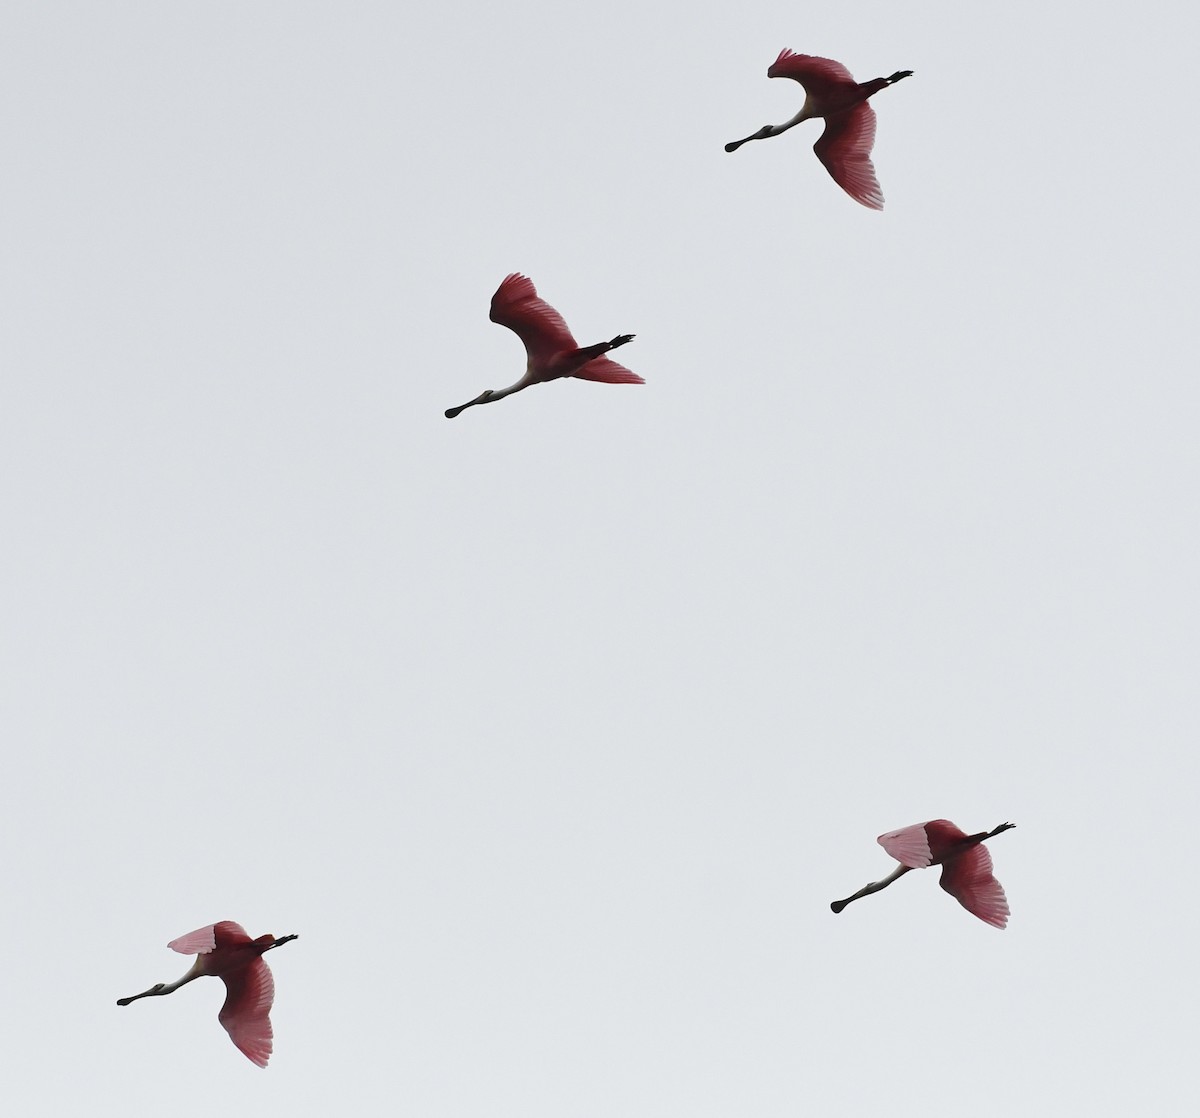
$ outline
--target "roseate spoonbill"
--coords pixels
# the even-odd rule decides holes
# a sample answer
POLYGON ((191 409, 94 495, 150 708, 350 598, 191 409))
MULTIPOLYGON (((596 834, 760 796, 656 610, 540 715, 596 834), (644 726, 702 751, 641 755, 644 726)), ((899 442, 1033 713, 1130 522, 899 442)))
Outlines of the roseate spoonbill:
POLYGON ((733 152, 748 141, 777 136, 807 119, 825 117, 825 127, 813 150, 836 182, 854 199, 866 207, 881 211, 884 201, 870 156, 876 133, 876 115, 866 100, 880 90, 911 75, 912 71, 898 71, 886 78, 877 78, 865 83, 857 83, 845 66, 833 60, 801 54, 784 49, 768 70, 768 76, 793 78, 804 87, 806 95, 803 107, 795 117, 778 126, 766 125, 749 137, 725 145, 726 152, 733 152))
POLYGON ((498 400, 531 385, 569 376, 585 380, 619 384, 644 384, 644 378, 602 355, 631 341, 635 335, 618 335, 611 340, 580 348, 561 315, 537 295, 533 282, 522 274, 514 273, 507 276, 493 296, 489 319, 514 331, 524 343, 528 356, 526 373, 522 379, 505 389, 486 391, 468 403, 445 411, 446 418, 453 418, 469 407, 498 400))
POLYGON ((118 1000, 117 1005, 125 1006, 141 998, 169 994, 198 977, 212 975, 220 977, 228 990, 218 1017, 237 1048, 259 1067, 266 1067, 272 1051, 272 1028, 269 1017, 274 997, 273 977, 262 956, 265 952, 298 938, 295 934, 277 938, 269 934, 252 939, 238 923, 221 921, 171 941, 167 946, 180 953, 197 956, 192 968, 173 984, 157 984, 140 994, 118 1000))
POLYGON ((993 875, 991 856, 982 842, 1016 826, 1006 822, 989 831, 968 835, 948 820, 937 819, 879 836, 878 841, 890 855, 902 864, 887 878, 867 885, 846 899, 831 903, 832 912, 839 913, 852 901, 884 889, 911 869, 942 864, 941 886, 970 912, 991 925, 1003 929, 1008 922, 1009 908, 1003 888, 993 875))

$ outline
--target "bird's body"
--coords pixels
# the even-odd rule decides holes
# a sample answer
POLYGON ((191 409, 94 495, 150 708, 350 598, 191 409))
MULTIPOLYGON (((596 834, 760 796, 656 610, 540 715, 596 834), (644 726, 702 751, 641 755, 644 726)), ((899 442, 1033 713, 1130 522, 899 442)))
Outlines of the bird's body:
POLYGON ((984 841, 1014 827, 1012 823, 1004 823, 992 830, 969 835, 948 820, 938 819, 915 825, 882 835, 877 840, 900 865, 887 879, 869 884, 845 900, 832 902, 831 908, 836 913, 855 900, 885 888, 910 870, 935 865, 942 865, 941 886, 972 914, 998 928, 1005 928, 1009 915, 1009 906, 1003 889, 992 873, 992 860, 984 841))
POLYGON ((605 356, 608 351, 630 342, 634 335, 619 335, 611 340, 586 347, 579 347, 561 315, 538 296, 532 280, 522 274, 514 273, 506 277, 491 300, 490 320, 514 331, 524 343, 527 353, 527 372, 518 382, 503 390, 487 390, 469 403, 445 411, 446 418, 453 418, 471 406, 495 401, 532 385, 569 376, 579 379, 615 384, 643 384, 643 378, 605 356))
POLYGON ((182 954, 195 954, 197 958, 188 973, 173 984, 159 984, 140 994, 118 1000, 118 1005, 127 1005, 141 998, 169 994, 196 978, 209 975, 221 978, 227 989, 226 999, 219 1013, 219 1020, 239 1050, 258 1066, 265 1067, 272 1052, 273 1036, 269 1015, 274 999, 273 976, 262 956, 265 952, 297 938, 293 935, 277 938, 268 934, 253 940, 238 923, 222 921, 170 941, 168 947, 182 954))
POLYGON ((857 83, 845 66, 833 60, 795 53, 785 48, 768 71, 768 77, 788 77, 800 82, 806 93, 804 105, 795 117, 779 126, 766 125, 753 135, 726 145, 726 152, 733 152, 749 141, 778 135, 806 120, 820 117, 825 119, 825 128, 814 146, 815 153, 833 178, 851 197, 868 208, 882 209, 884 201, 870 156, 876 133, 876 116, 867 101, 876 92, 912 74, 912 71, 899 71, 887 78, 877 78, 865 83, 857 83))

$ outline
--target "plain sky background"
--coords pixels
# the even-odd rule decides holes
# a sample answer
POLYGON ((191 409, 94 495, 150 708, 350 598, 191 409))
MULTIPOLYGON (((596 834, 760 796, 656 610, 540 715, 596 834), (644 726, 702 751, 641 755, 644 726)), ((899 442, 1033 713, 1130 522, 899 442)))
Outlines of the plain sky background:
POLYGON ((108 3, 7 0, 0 30, 2 730, 1 1099, 11 1115, 411 1115, 423 1118, 773 1118, 777 1116, 1191 1114, 1196 1104, 1197 484, 1195 48, 1200 20, 1189 3, 738 3, 108 3), (812 155, 818 122, 727 156, 722 144, 796 112, 802 89, 764 74, 782 47, 842 60, 860 80, 912 68, 916 76, 875 97, 884 213, 864 210, 838 189, 812 155), (167 940, 222 918, 300 940, 274 953, 276 1053, 265 1073, 240 1056, 217 1023, 218 981, 119 1010, 114 1000, 185 972, 167 940), (560 381, 445 421, 443 409, 519 379, 525 352, 486 312, 507 272, 526 271, 584 344, 635 332, 620 360, 647 379, 643 388, 560 381), (876 834, 941 815, 971 831, 1016 822, 991 848, 1014 913, 1005 933, 972 918, 920 872, 833 917, 827 904, 891 870, 876 834))

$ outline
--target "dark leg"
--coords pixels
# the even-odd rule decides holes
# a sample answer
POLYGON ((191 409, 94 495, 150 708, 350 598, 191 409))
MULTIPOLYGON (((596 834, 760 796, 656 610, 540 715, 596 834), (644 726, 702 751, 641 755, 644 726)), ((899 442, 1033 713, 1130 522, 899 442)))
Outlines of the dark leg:
POLYGON ((575 350, 571 357, 572 362, 579 361, 574 367, 581 367, 589 361, 606 353, 610 350, 629 343, 636 335, 618 335, 611 340, 586 347, 581 347, 575 350))
POLYGON ((1002 833, 1010 829, 1014 829, 1016 825, 1006 822, 1001 824, 989 832, 981 832, 968 836, 963 842, 967 844, 973 844, 985 841, 1002 833))

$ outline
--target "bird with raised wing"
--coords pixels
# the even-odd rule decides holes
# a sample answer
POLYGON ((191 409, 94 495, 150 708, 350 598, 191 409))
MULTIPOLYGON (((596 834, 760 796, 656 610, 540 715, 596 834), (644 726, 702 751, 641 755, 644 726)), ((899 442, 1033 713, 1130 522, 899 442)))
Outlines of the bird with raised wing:
POLYGON ((273 976, 262 956, 265 952, 298 938, 295 934, 277 938, 269 934, 252 939, 238 923, 222 921, 173 940, 166 946, 182 954, 197 956, 192 968, 179 980, 170 984, 159 983, 140 994, 118 1000, 117 1005, 125 1006, 141 998, 169 994, 195 979, 207 975, 221 977, 228 993, 218 1016, 236 1047, 259 1067, 265 1067, 272 1052, 273 1033, 269 1015, 274 999, 273 976))
POLYGON ((614 384, 644 384, 643 378, 604 355, 609 351, 630 342, 635 335, 626 334, 586 347, 579 347, 561 315, 538 295, 532 281, 522 274, 514 273, 507 276, 491 299, 490 320, 513 330, 524 344, 527 352, 527 372, 517 383, 500 390, 487 390, 466 404, 446 410, 445 416, 452 419, 469 407, 495 401, 535 384, 565 377, 614 384))
POLYGON ((768 70, 768 77, 784 77, 796 80, 804 87, 806 95, 803 106, 797 115, 781 125, 766 125, 748 137, 725 145, 726 152, 733 152, 747 142, 779 135, 805 120, 821 117, 825 119, 825 128, 814 146, 814 152, 837 184, 859 203, 869 208, 882 210, 884 200, 870 156, 876 133, 876 116, 867 99, 879 91, 911 75, 913 71, 897 71, 889 77, 858 83, 841 63, 829 59, 796 53, 785 48, 768 70))
POLYGON ((983 842, 1016 826, 1006 822, 989 831, 968 835, 949 820, 937 819, 879 836, 878 841, 900 864, 892 874, 881 881, 870 883, 846 899, 831 903, 832 912, 839 913, 853 901, 883 889, 912 869, 942 864, 940 885, 971 913, 992 926, 1002 929, 1006 926, 1010 912, 1004 889, 993 875, 991 856, 983 842))

